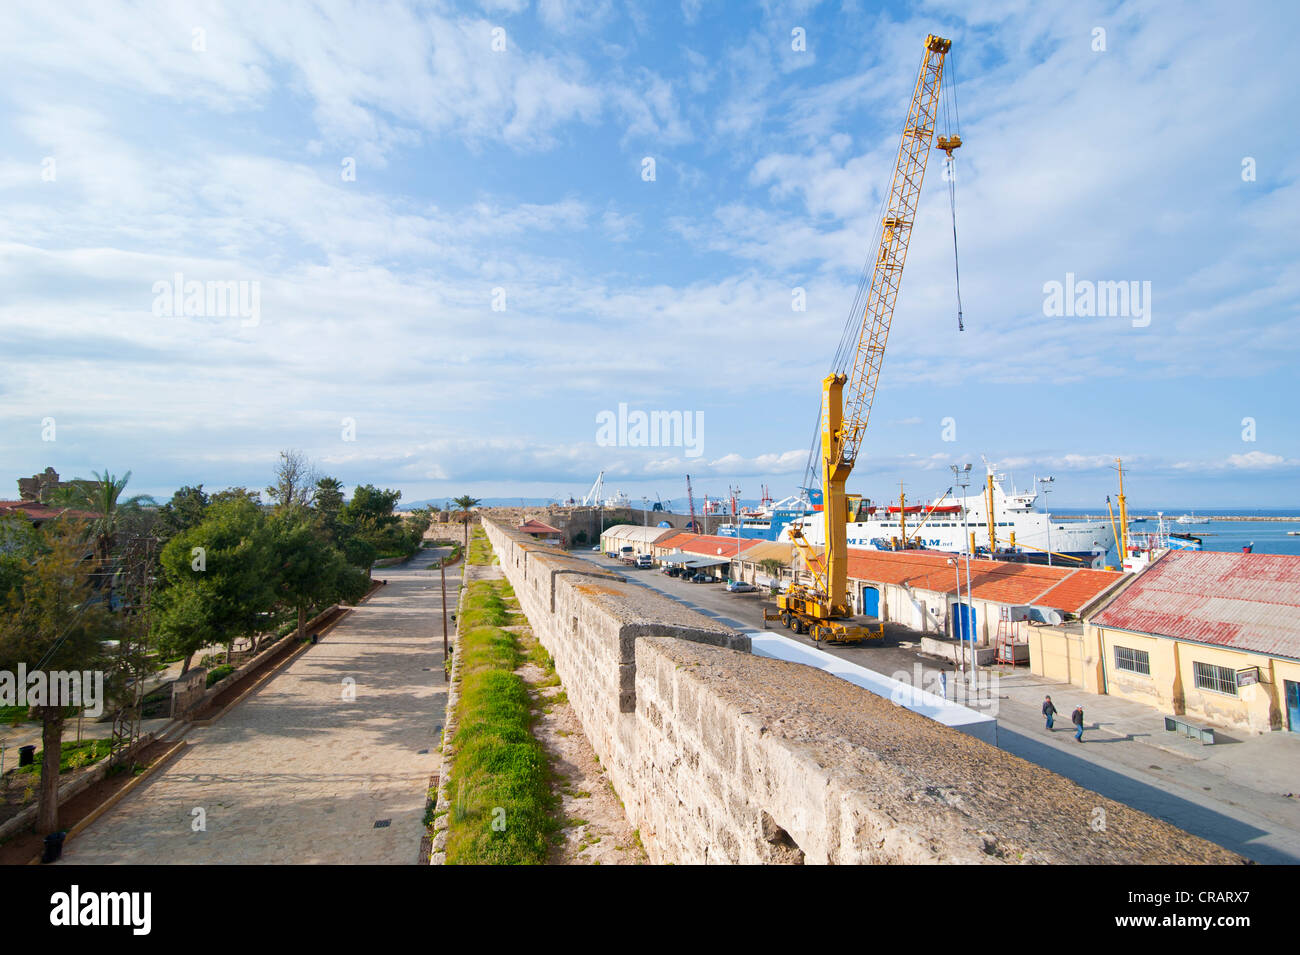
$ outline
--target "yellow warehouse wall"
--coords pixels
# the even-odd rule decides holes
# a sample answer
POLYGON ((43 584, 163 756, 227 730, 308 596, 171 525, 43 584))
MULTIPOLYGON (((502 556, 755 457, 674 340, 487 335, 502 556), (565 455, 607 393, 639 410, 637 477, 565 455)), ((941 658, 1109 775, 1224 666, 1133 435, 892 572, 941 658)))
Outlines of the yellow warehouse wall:
POLYGON ((1088 627, 1098 634, 1105 663, 1106 691, 1113 695, 1150 705, 1173 715, 1182 715, 1211 724, 1257 733, 1286 728, 1284 680, 1300 681, 1300 663, 1269 657, 1263 654, 1096 627, 1088 627), (1238 670, 1258 666, 1261 679, 1256 685, 1239 687, 1237 696, 1196 687, 1194 664, 1198 662, 1238 670), (1115 665, 1115 646, 1147 651, 1152 674, 1148 677, 1120 670, 1115 665))
POLYGON ((1106 689, 1109 694, 1155 707, 1170 714, 1182 714, 1181 700, 1176 699, 1177 671, 1175 641, 1102 628, 1090 627, 1097 633, 1104 660, 1106 689), (1115 646, 1147 651, 1152 675, 1146 676, 1118 669, 1115 664, 1115 646))
POLYGON ((1078 686, 1090 692, 1101 693, 1101 662, 1095 639, 1086 629, 1083 633, 1048 626, 1032 626, 1025 629, 1030 651, 1030 671, 1036 675, 1078 686))

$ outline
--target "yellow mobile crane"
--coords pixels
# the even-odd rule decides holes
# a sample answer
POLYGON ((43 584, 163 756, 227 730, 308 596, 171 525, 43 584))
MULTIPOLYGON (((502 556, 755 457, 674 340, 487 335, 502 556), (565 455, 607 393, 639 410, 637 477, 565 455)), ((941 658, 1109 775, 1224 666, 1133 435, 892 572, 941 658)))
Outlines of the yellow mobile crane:
MULTIPOLYGON (((880 638, 882 634, 852 623, 847 587, 846 483, 860 449, 872 407, 936 121, 943 65, 952 41, 929 34, 898 153, 891 187, 885 203, 880 240, 854 349, 840 352, 847 374, 836 370, 822 381, 821 460, 826 549, 820 556, 805 538, 798 522, 790 524, 790 537, 803 555, 812 583, 795 585, 778 597, 776 613, 764 615, 818 641, 853 642, 880 638)), ((961 144, 960 135, 940 136, 936 144, 950 156, 961 144)))

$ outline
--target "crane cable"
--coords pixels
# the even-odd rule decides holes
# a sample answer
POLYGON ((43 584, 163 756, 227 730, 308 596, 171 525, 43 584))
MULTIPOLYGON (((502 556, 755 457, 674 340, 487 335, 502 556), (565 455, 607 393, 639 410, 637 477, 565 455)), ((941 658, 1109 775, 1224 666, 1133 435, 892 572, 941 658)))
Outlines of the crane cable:
MULTIPOLYGON (((956 290, 958 331, 964 331, 963 314, 960 286, 960 278, 955 200, 956 187, 955 158, 949 150, 947 164, 947 176, 954 245, 954 263, 956 290)), ((953 117, 955 117, 956 133, 960 141, 960 121, 956 98, 955 58, 950 56, 948 66, 953 80, 943 88, 943 105, 946 131, 951 131, 953 117), (948 115, 950 105, 953 116, 948 115)))

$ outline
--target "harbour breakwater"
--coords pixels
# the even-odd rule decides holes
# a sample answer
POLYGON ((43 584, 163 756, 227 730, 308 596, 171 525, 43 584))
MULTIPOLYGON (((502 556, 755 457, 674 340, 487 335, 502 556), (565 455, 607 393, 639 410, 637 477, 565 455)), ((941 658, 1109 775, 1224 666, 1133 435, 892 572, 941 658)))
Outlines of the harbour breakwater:
MULTIPOLYGON (((1273 516, 1269 515, 1211 515, 1202 523, 1179 525, 1176 520, 1165 513, 1164 518, 1167 525, 1174 527, 1198 527, 1221 522, 1300 522, 1300 515, 1273 516)), ((1069 521, 1074 520, 1112 520, 1112 514, 1087 514, 1081 515, 1052 513, 1053 520, 1069 521)), ((1160 515, 1129 513, 1129 523, 1136 521, 1156 522, 1161 519, 1160 515)), ((1113 518, 1118 521, 1118 513, 1113 518)))

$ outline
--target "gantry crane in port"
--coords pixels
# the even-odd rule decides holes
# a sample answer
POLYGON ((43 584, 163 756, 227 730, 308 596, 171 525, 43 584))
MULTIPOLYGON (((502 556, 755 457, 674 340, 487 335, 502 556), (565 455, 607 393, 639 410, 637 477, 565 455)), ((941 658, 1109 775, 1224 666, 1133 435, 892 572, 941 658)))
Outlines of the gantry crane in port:
MULTIPOLYGON (((924 175, 936 126, 943 66, 952 41, 931 34, 925 39, 924 54, 902 135, 890 191, 884 205, 879 244, 859 326, 843 342, 833 370, 822 382, 821 433, 820 438, 826 548, 820 556, 810 544, 796 521, 790 525, 790 536, 802 554, 812 582, 796 585, 778 597, 776 613, 765 613, 765 619, 778 620, 797 632, 810 634, 816 641, 855 642, 880 638, 881 634, 853 623, 847 592, 846 482, 859 454, 876 391, 924 175)), ((949 155, 961 145, 960 135, 938 136, 937 145, 949 155)), ((865 269, 859 297, 866 282, 865 269)))
POLYGON ((686 477, 690 519, 690 525, 691 532, 697 534, 701 533, 701 529, 696 517, 693 495, 689 473, 686 477))
POLYGON ((604 470, 602 469, 592 487, 584 497, 581 502, 582 506, 601 506, 603 499, 603 480, 604 470))

